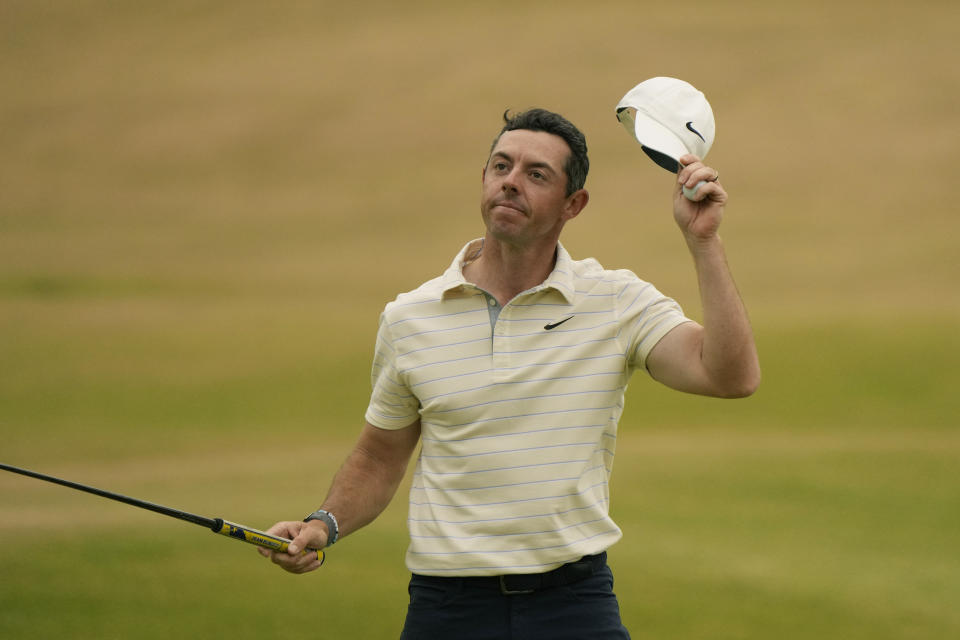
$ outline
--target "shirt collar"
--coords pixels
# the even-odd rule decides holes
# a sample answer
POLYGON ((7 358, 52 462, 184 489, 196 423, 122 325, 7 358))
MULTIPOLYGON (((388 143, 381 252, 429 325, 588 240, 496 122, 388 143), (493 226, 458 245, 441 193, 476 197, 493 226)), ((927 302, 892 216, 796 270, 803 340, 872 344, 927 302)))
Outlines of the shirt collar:
MULTIPOLYGON (((545 281, 531 290, 535 291, 553 289, 562 295, 568 303, 573 304, 575 291, 572 258, 562 244, 558 242, 556 262, 554 268, 545 281)), ((442 276, 442 297, 447 297, 450 293, 474 286, 465 280, 463 273, 463 265, 477 258, 482 248, 483 238, 478 238, 467 243, 460 251, 442 276)))

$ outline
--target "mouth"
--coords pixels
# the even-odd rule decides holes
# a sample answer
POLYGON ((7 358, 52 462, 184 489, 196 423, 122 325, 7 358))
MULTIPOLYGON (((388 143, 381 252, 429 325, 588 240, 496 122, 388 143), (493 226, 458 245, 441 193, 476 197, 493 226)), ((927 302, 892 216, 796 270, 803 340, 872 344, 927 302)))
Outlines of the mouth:
POLYGON ((499 207, 512 210, 520 213, 526 215, 526 211, 519 204, 509 200, 502 200, 494 203, 494 208, 499 207))

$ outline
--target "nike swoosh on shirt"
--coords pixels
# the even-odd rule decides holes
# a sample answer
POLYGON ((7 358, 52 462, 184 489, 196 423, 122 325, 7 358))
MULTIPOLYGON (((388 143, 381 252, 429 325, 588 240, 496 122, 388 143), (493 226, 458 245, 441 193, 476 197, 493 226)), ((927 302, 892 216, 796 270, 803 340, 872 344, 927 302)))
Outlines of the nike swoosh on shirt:
POLYGON ((561 325, 574 317, 574 315, 570 316, 562 320, 544 325, 544 330, 551 330, 561 325))

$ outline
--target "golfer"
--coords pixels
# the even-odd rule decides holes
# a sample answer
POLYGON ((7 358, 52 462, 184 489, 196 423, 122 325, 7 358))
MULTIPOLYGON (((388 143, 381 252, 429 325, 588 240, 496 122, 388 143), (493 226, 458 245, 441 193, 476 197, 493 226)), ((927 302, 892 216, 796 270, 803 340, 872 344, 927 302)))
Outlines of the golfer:
POLYGON ((718 231, 728 198, 716 171, 691 154, 681 158, 672 211, 693 259, 703 304, 704 325, 688 319, 675 302, 627 270, 606 270, 593 259, 574 260, 558 241, 565 224, 583 212, 590 198, 584 187, 589 165, 584 135, 564 117, 546 110, 536 109, 508 115, 482 170, 481 212, 486 235, 465 245, 443 274, 388 304, 381 317, 372 372, 373 390, 360 439, 335 477, 322 507, 303 521, 279 522, 268 532, 293 539, 288 553, 259 550, 288 572, 303 573, 319 567, 315 554, 297 553, 307 547, 322 548, 372 522, 391 500, 418 443, 420 448, 409 498, 407 567, 411 570, 410 601, 402 639, 415 640, 494 638, 569 640, 630 638, 621 621, 605 551, 621 538, 621 531, 609 515, 609 484, 628 379, 638 369, 673 389, 710 396, 741 397, 755 392, 761 374, 748 317, 728 268, 718 231), (680 190, 702 183, 691 201, 680 190))

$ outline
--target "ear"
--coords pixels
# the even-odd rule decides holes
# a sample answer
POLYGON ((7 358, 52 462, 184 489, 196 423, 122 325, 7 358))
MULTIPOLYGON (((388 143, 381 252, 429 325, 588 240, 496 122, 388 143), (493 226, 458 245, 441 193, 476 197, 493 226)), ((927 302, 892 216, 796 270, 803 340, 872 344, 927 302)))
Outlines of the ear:
POLYGON ((564 208, 564 219, 569 220, 575 218, 586 206, 589 200, 589 192, 585 189, 581 189, 568 196, 564 208))

